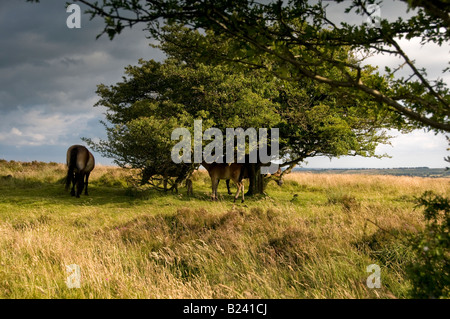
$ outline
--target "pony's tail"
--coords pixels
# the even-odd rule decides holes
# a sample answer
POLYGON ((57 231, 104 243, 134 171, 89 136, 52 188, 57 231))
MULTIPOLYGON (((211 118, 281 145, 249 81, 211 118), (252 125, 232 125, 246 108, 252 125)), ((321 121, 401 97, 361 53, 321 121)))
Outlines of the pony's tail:
POLYGON ((74 148, 71 150, 68 168, 68 171, 66 179, 66 190, 70 188, 70 185, 72 181, 75 167, 76 167, 76 161, 78 153, 78 148, 74 148))

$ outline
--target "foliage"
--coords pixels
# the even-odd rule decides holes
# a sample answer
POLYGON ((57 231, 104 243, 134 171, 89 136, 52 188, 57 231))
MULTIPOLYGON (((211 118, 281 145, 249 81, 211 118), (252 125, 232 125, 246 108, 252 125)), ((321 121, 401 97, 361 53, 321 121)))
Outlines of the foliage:
MULTIPOLYGON (((383 3, 375 0, 353 0, 348 2, 346 12, 372 18, 378 22, 376 26, 365 23, 358 25, 347 23, 336 24, 327 17, 327 1, 312 3, 306 0, 272 1, 261 3, 253 0, 239 1, 222 0, 136 1, 106 0, 101 3, 85 0, 79 0, 87 6, 92 18, 99 16, 105 20, 104 32, 112 39, 126 27, 144 23, 155 38, 163 36, 162 25, 181 23, 193 29, 212 31, 217 38, 233 39, 234 50, 215 56, 222 61, 233 61, 264 69, 281 78, 297 82, 305 77, 343 90, 356 89, 367 97, 379 101, 391 112, 399 113, 417 125, 438 131, 450 131, 448 120, 450 112, 450 99, 448 85, 440 78, 431 78, 405 51, 399 40, 419 39, 422 45, 432 43, 440 46, 448 44, 450 38, 449 5, 443 1, 403 1, 405 10, 415 8, 406 18, 400 17, 394 21, 370 16, 369 5, 383 3), (362 57, 380 53, 388 54, 401 60, 397 69, 385 69, 385 79, 388 85, 381 88, 362 77, 363 58, 348 62, 347 56, 339 53, 344 45, 362 57), (408 76, 397 76, 400 68, 408 68, 408 76)), ((447 66, 443 66, 443 73, 450 71, 447 66)), ((344 0, 335 0, 338 4, 344 0)))
POLYGON ((435 194, 430 191, 426 191, 418 200, 418 207, 424 207, 424 217, 426 221, 426 225, 425 230, 416 236, 412 242, 412 246, 415 252, 416 257, 413 264, 410 264, 409 275, 413 285, 411 293, 414 298, 450 298, 450 202, 448 198, 435 194))
POLYGON ((107 156, 115 158, 116 163, 123 167, 127 166, 142 169, 143 183, 149 182, 155 184, 154 178, 160 175, 164 177, 175 177, 174 185, 185 179, 198 165, 197 163, 187 164, 174 164, 171 158, 171 149, 177 141, 170 140, 173 129, 183 127, 188 128, 193 138, 193 119, 203 119, 203 130, 213 126, 219 128, 225 134, 226 127, 241 127, 245 129, 249 127, 271 127, 280 122, 280 118, 276 111, 274 97, 276 93, 273 82, 268 81, 257 72, 237 73, 224 67, 213 67, 200 64, 193 65, 174 59, 169 59, 162 63, 141 60, 139 66, 128 67, 126 71, 128 78, 114 86, 108 87, 100 84, 97 91, 101 98, 98 104, 108 107, 107 119, 113 126, 106 125, 109 140, 95 143, 89 139, 84 139, 93 147, 107 156))
MULTIPOLYGON (((149 181, 157 186, 160 178, 175 177, 173 186, 188 177, 199 164, 175 165, 171 159, 171 150, 176 141, 170 141, 171 132, 178 127, 187 127, 193 136, 193 119, 203 119, 203 131, 213 126, 225 134, 225 128, 269 128, 276 127, 280 129, 280 155, 291 167, 309 157, 316 156, 340 156, 344 155, 379 156, 374 152, 379 143, 388 143, 389 139, 383 129, 395 126, 404 131, 409 127, 402 119, 387 112, 378 102, 367 100, 357 91, 347 92, 329 89, 308 79, 296 83, 283 80, 258 69, 237 68, 227 64, 206 63, 190 50, 180 47, 176 41, 191 44, 204 37, 198 33, 186 32, 186 28, 171 28, 171 36, 166 38, 159 46, 169 57, 163 62, 139 60, 139 66, 127 66, 124 81, 112 86, 99 85, 97 91, 101 98, 97 105, 104 105, 108 110, 105 125, 109 139, 96 143, 89 139, 85 139, 95 150, 115 159, 116 163, 123 167, 141 168, 144 183, 149 181)), ((364 77, 383 84, 383 79, 376 74, 372 68, 368 67, 362 73, 364 77)), ((227 50, 226 44, 222 43, 220 47, 227 50)))

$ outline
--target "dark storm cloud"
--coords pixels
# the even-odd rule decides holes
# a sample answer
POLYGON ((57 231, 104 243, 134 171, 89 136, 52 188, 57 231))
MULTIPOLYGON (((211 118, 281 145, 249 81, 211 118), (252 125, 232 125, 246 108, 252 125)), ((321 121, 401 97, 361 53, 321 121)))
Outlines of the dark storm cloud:
POLYGON ((69 29, 66 25, 66 19, 71 14, 66 12, 65 1, 43 0, 38 4, 27 3, 23 0, 2 0, 0 6, 0 34, 2 41, 2 50, 0 54, 1 65, 7 64, 9 66, 26 63, 39 64, 47 59, 57 57, 63 57, 72 53, 87 53, 95 51, 100 48, 110 51, 111 55, 119 59, 129 59, 130 55, 140 53, 141 45, 149 42, 143 36, 142 31, 138 28, 130 32, 125 31, 125 35, 120 37, 120 41, 111 41, 105 36, 96 41, 95 36, 103 29, 103 21, 99 19, 89 21, 89 16, 82 14, 81 29, 69 29))
POLYGON ((8 0, 0 3, 0 44, 2 49, 0 53, 0 93, 2 110, 14 108, 18 105, 26 106, 35 104, 48 103, 48 91, 59 92, 73 92, 72 95, 80 96, 90 94, 94 91, 98 80, 107 80, 114 82, 113 77, 119 79, 125 65, 132 63, 136 63, 138 58, 154 58, 157 52, 148 47, 148 41, 139 29, 127 30, 114 42, 105 37, 95 40, 96 35, 102 30, 102 23, 100 19, 89 21, 86 15, 82 15, 82 29, 69 29, 66 25, 66 20, 69 15, 65 9, 64 1, 43 1, 38 4, 31 4, 24 1, 8 0), (43 96, 40 92, 47 92, 43 96))

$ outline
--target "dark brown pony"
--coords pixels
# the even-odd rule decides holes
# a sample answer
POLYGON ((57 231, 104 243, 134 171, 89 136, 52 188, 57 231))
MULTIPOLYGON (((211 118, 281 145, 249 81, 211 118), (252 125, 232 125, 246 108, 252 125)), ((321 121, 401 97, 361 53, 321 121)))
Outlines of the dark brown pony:
POLYGON ((94 169, 95 165, 95 161, 94 157, 90 151, 86 147, 79 145, 73 145, 68 149, 67 154, 67 161, 68 171, 66 181, 66 190, 70 188, 71 183, 73 183, 73 186, 71 190, 71 195, 79 198, 85 186, 85 195, 88 195, 88 184, 90 173, 94 169), (76 188, 76 194, 75 191, 75 186, 76 188))
POLYGON ((213 163, 209 164, 205 162, 201 163, 207 170, 211 179, 212 185, 212 199, 217 201, 217 190, 220 179, 231 180, 235 183, 237 187, 237 191, 235 196, 234 201, 239 197, 239 193, 242 192, 242 202, 244 202, 244 187, 243 178, 246 174, 241 171, 245 169, 245 164, 233 163, 229 164, 225 163, 213 163))

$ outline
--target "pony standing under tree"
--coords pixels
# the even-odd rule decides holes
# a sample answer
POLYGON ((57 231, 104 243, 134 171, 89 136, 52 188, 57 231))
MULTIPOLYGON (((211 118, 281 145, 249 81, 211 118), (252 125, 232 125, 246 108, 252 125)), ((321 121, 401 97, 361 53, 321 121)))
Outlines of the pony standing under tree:
POLYGON ((67 154, 67 161, 68 171, 66 181, 66 190, 70 188, 71 182, 73 185, 71 191, 71 195, 79 198, 85 186, 85 195, 88 195, 88 184, 90 173, 94 169, 95 165, 95 161, 94 157, 90 151, 86 147, 79 145, 73 145, 68 149, 67 154), (75 186, 76 188, 76 194, 75 191, 75 186))
MULTIPOLYGON (((203 161, 201 166, 204 166, 208 172, 211 179, 212 185, 212 200, 218 200, 217 190, 220 179, 231 180, 235 183, 237 187, 237 191, 234 200, 235 202, 238 197, 241 191, 242 195, 242 204, 244 201, 244 185, 243 178, 249 175, 245 172, 245 165, 243 164, 233 163, 229 164, 225 163, 213 163, 209 164, 203 161)), ((228 191, 230 194, 229 185, 229 181, 227 184, 228 191)))

